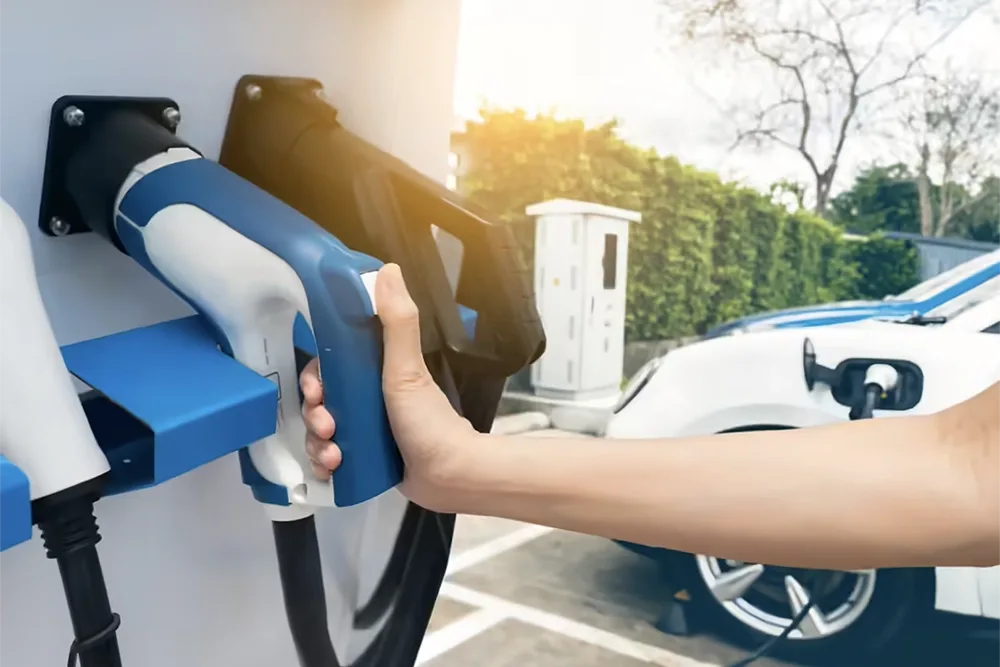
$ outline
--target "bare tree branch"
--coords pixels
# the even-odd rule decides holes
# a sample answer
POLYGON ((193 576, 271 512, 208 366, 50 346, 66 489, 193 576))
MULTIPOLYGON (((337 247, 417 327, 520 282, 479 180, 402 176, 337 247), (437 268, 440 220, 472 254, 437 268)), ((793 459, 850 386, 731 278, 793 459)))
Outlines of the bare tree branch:
POLYGON ((996 154, 996 137, 1000 132, 1000 89, 986 84, 983 78, 949 69, 941 76, 927 77, 920 96, 904 113, 903 124, 916 139, 919 158, 919 176, 923 188, 929 193, 931 186, 930 170, 934 169, 941 174, 937 207, 921 206, 921 228, 924 234, 942 235, 956 218, 979 200, 974 196, 960 204, 964 193, 976 185, 981 164, 989 164, 996 154))
POLYGON ((886 106, 881 98, 916 81, 930 55, 989 0, 749 0, 661 0, 683 19, 684 31, 690 41, 711 45, 714 60, 727 50, 739 58, 746 57, 741 66, 770 69, 774 76, 773 90, 759 89, 759 112, 747 114, 745 103, 730 115, 743 118, 734 146, 746 142, 777 145, 795 150, 813 175, 816 211, 823 213, 845 152, 862 124, 875 124, 886 106), (930 37, 912 49, 902 46, 910 23, 930 30, 930 37))

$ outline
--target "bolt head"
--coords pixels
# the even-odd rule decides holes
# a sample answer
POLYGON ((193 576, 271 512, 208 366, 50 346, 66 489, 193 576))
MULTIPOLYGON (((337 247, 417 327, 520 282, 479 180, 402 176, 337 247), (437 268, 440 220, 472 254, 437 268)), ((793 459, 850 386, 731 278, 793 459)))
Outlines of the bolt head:
POLYGON ((75 127, 79 127, 83 125, 85 120, 85 115, 83 111, 77 107, 72 105, 65 108, 62 115, 64 121, 68 126, 75 127))
POLYGON ((181 113, 176 107, 167 107, 162 112, 162 117, 165 123, 172 129, 176 128, 179 124, 181 120, 181 113))
POLYGON ((260 86, 256 84, 250 83, 245 88, 245 92, 248 98, 252 101, 256 101, 260 99, 262 95, 262 90, 260 86))
POLYGON ((49 220, 49 229, 54 236, 66 236, 70 231, 70 225, 60 217, 54 216, 49 220))

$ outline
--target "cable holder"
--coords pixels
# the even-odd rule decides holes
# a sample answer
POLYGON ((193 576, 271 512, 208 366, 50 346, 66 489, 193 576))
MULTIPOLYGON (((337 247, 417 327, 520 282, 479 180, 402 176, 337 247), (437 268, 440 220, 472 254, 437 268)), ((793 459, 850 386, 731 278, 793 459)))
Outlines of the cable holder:
POLYGON ((115 635, 121 624, 121 620, 119 614, 113 612, 111 621, 105 628, 88 638, 83 640, 74 640, 71 644, 67 663, 67 667, 76 667, 79 655, 111 640, 115 635))

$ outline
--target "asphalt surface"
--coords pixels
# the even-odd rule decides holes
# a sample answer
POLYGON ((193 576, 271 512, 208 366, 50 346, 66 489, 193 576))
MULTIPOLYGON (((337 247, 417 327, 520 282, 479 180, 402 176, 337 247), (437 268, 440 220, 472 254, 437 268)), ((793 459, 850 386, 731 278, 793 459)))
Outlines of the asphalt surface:
MULTIPOLYGON (((746 655, 746 651, 709 634, 686 637, 669 636, 653 627, 668 593, 662 572, 652 562, 605 539, 490 518, 462 516, 458 522, 451 565, 417 663, 425 667, 633 667, 652 664, 668 667, 695 667, 726 665, 746 655)), ((900 654, 885 658, 882 664, 912 667, 1000 667, 1000 647, 995 639, 970 638, 963 623, 944 616, 933 619, 930 626, 914 631, 900 654)), ((753 663, 759 667, 815 667, 765 658, 753 663)), ((853 661, 834 664, 857 664, 853 661)))

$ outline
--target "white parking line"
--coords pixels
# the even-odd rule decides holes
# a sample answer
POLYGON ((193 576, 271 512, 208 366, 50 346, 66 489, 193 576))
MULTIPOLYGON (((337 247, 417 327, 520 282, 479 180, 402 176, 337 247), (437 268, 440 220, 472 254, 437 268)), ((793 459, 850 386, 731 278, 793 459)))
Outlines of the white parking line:
POLYGON ((472 548, 463 551, 452 556, 449 560, 445 576, 449 576, 473 566, 477 565, 501 554, 521 546, 548 533, 552 532, 552 528, 535 525, 527 525, 522 528, 472 548))
POLYGON ((461 618, 426 636, 422 641, 415 664, 419 666, 456 647, 498 624, 506 618, 502 613, 492 609, 480 609, 461 618))
MULTIPOLYGON (((509 618, 635 659, 664 667, 713 667, 717 666, 692 659, 661 648, 626 638, 561 616, 509 601, 445 581, 440 590, 441 596, 478 608, 485 612, 491 612, 503 618, 509 618)), ((470 640, 475 634, 465 637, 470 640)))
MULTIPOLYGON (((625 656, 663 667, 717 667, 713 664, 698 661, 655 646, 646 644, 564 617, 473 590, 446 580, 441 586, 440 596, 475 607, 475 611, 425 636, 415 665, 422 665, 486 631, 507 619, 512 619, 625 656)), ((526 544, 553 531, 550 527, 527 525, 512 532, 456 554, 450 558, 446 576, 450 576, 526 544)))

